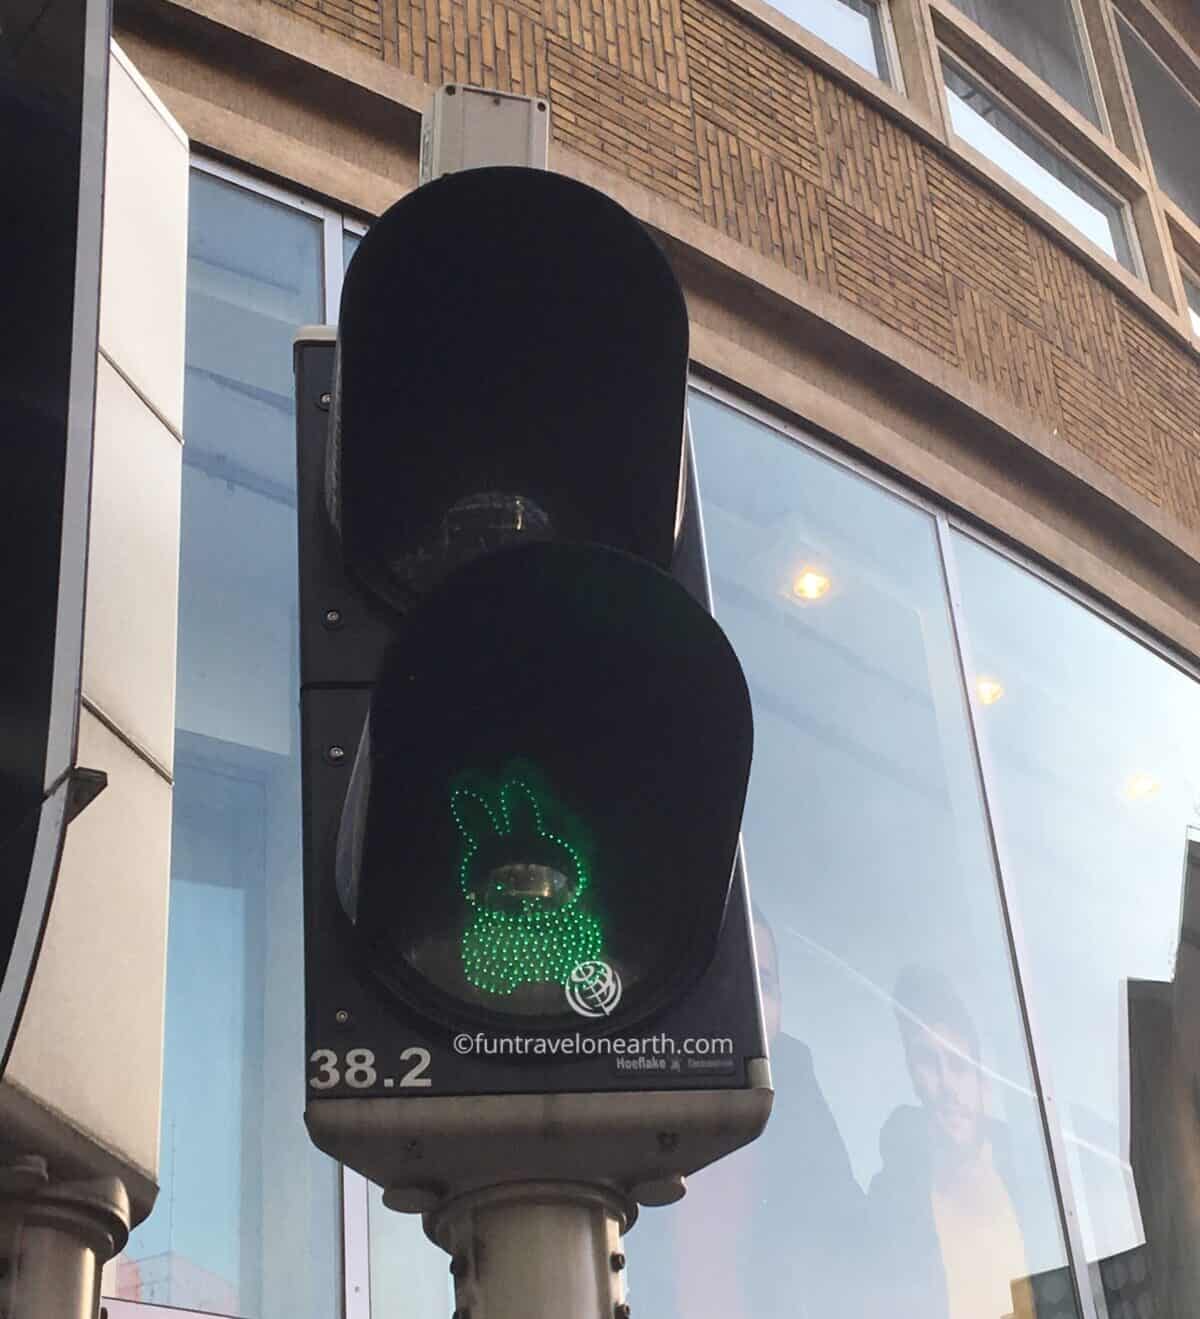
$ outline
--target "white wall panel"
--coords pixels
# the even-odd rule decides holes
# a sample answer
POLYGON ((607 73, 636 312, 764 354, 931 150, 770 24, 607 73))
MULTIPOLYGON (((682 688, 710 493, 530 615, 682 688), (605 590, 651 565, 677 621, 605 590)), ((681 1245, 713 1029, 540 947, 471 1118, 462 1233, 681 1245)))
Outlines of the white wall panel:
POLYGON ((118 1174, 127 1182, 136 1222, 150 1210, 158 1167, 170 846, 179 541, 188 182, 188 139, 115 45, 110 66, 96 426, 78 765, 107 772, 109 786, 68 826, 57 885, 17 1037, 0 1088, 0 1118, 9 1136, 48 1158, 53 1175, 118 1174))
POLYGON ((103 357, 98 366, 95 443, 83 681, 84 695, 163 767, 171 766, 173 754, 182 445, 103 357))
POLYGON ((186 264, 188 140, 169 113, 122 53, 115 49, 111 68, 101 289, 100 347, 177 433, 182 432, 186 264))
POLYGON ((108 772, 109 786, 69 827, 57 887, 39 960, 4 1082, 20 1087, 42 1107, 70 1116, 70 1124, 144 1174, 157 1168, 171 807, 170 784, 85 709, 80 724, 80 762, 108 772))

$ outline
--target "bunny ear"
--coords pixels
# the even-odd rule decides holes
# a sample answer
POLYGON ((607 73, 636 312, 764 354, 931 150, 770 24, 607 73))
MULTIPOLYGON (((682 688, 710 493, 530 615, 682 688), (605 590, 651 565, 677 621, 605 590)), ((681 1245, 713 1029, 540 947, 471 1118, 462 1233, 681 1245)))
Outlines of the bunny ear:
POLYGON ((450 809, 461 836, 469 846, 477 846, 483 839, 501 832, 500 823, 485 798, 473 788, 458 787, 451 794, 450 809))
POLYGON ((506 833, 522 835, 540 835, 544 832, 541 808, 531 787, 523 779, 512 779, 505 783, 501 791, 501 808, 504 816, 506 833))

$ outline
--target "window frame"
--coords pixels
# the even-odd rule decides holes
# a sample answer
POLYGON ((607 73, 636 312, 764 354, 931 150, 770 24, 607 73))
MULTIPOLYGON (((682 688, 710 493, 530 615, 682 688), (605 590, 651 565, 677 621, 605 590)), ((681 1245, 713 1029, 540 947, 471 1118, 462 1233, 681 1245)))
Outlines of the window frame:
POLYGON ((1062 0, 1074 25, 1083 66, 1083 74, 1097 112, 1097 122, 1093 122, 1058 90, 961 9, 954 0, 928 0, 940 39, 944 42, 956 39, 949 31, 956 28, 960 43, 988 53, 990 63, 996 63, 998 58, 1018 65, 1021 77, 1041 100, 1068 114, 1076 116, 1111 141, 1113 137, 1113 127, 1083 9, 1080 0, 1062 0))
POLYGON ((1067 1149, 1068 1138, 1059 1110, 1053 1078, 1053 1052, 1047 1048, 1037 1006, 1030 1002, 1027 986, 1033 983, 1032 962, 1006 848, 996 824, 995 787, 999 780, 988 746, 979 729, 979 716, 968 679, 973 670, 953 540, 956 533, 994 552, 1063 595, 1200 685, 1200 666, 1163 643, 1159 638, 1113 606, 1003 539, 976 520, 955 511, 939 499, 851 454, 842 443, 748 400, 693 366, 688 387, 774 431, 780 439, 819 455, 931 517, 935 527, 961 682, 965 692, 970 742, 979 783, 1002 913, 1010 946, 1015 985, 1027 1033, 1035 1089, 1051 1158, 1050 1172, 1060 1215, 1080 1319, 1103 1319, 1094 1294, 1067 1149))
POLYGON ((1193 99, 1200 99, 1200 49, 1193 49, 1186 40, 1158 10, 1142 0, 1107 0, 1113 15, 1125 21, 1167 68, 1193 99), (1187 77, 1179 71, 1187 70, 1187 77))
POLYGON ((902 96, 907 97, 908 93, 905 82, 902 59, 892 17, 890 0, 873 0, 878 15, 887 64, 886 76, 878 79, 902 96))
MULTIPOLYGON (((861 75, 881 83, 902 95, 906 95, 900 56, 891 17, 889 0, 861 0, 869 7, 873 9, 878 19, 884 66, 882 72, 874 73, 809 28, 799 19, 793 18, 781 9, 775 10, 779 15, 793 23, 805 33, 811 41, 837 53, 841 58, 849 62, 861 75)), ((841 4, 853 12, 857 12, 853 0, 830 0, 830 3, 841 4)), ((767 0, 773 10, 777 7, 767 0)))
POLYGON ((1200 93, 1189 86, 1141 31, 1115 4, 1113 12, 1121 58, 1129 78, 1133 106, 1137 115, 1146 152, 1146 169, 1158 193, 1185 217, 1194 226, 1200 227, 1200 214, 1193 216, 1174 198, 1169 195, 1160 180, 1142 106, 1137 93, 1137 89, 1125 50, 1126 37, 1140 43, 1144 50, 1157 65, 1160 73, 1172 81, 1195 110, 1197 123, 1200 124, 1200 93))
MULTIPOLYGON (((103 1295, 101 1303, 101 1314, 107 1314, 107 1319, 180 1319, 180 1315, 193 1314, 205 1316, 208 1312, 198 1311, 184 1311, 173 1307, 161 1306, 155 1303, 123 1300, 103 1295)), ((225 1319, 221 1315, 214 1319, 225 1319)))
POLYGON ((341 1319, 371 1319, 371 1293, 369 1229, 369 1182, 365 1177, 344 1165, 340 1165, 340 1184, 342 1215, 342 1236, 343 1306, 341 1319))
POLYGON ((1010 191, 1035 202, 1037 210, 1052 214, 1059 225, 1071 234, 1076 242, 1105 263, 1116 267, 1150 291, 1146 262, 1133 213, 1133 200, 1100 176, 1066 146, 1054 138, 1037 120, 1019 107, 955 49, 940 43, 937 52, 941 93, 946 100, 947 131, 955 149, 972 159, 986 161, 990 169, 1000 173, 1010 191), (1131 267, 1100 247, 1067 217, 955 130, 949 106, 945 69, 947 64, 996 102, 996 106, 1115 205, 1132 263, 1131 267))
POLYGON ((325 236, 324 256, 326 276, 326 321, 331 324, 336 324, 338 318, 336 312, 339 308, 345 268, 344 239, 348 233, 361 238, 367 232, 368 224, 343 214, 340 227, 337 226, 337 217, 335 213, 334 223, 325 225, 325 236))
MULTIPOLYGON (((1184 345, 1192 346, 1178 275, 1166 238, 1166 221, 1200 242, 1200 226, 1192 225, 1147 172, 1145 148, 1114 15, 1118 8, 1148 42, 1147 24, 1162 41, 1170 40, 1171 29, 1158 16, 1142 17, 1141 0, 1070 0, 1085 60, 1106 128, 1101 130, 956 7, 955 0, 903 0, 924 11, 931 44, 927 64, 936 89, 940 141, 958 164, 980 179, 1010 205, 1063 243, 1093 271, 1184 345), (1024 186, 954 132, 940 62, 947 54, 1035 134, 1121 205, 1134 256, 1133 270, 1123 266, 1024 186)), ((1171 50, 1200 83, 1200 56, 1180 48, 1171 50)))
POLYGON ((1180 257, 1179 262, 1185 297, 1185 315, 1193 338, 1200 345, 1200 276, 1180 257), (1189 288, 1195 292, 1195 305, 1189 293, 1189 288))
MULTIPOLYGON (((1025 988, 1029 958, 1014 886, 1006 875, 988 776, 990 769, 978 727, 978 713, 970 677, 976 671, 971 662, 951 533, 961 530, 993 548, 985 531, 956 517, 944 503, 851 453, 837 439, 826 439, 817 428, 781 416, 733 391, 714 374, 710 377, 693 366, 689 374, 689 394, 699 393, 775 434, 777 439, 823 459, 928 518, 934 535, 937 562, 950 628, 950 642, 966 719, 966 734, 973 776, 977 788, 1004 939, 1026 1047, 1035 1102, 1048 1155, 1048 1170, 1074 1294, 1077 1319, 1105 1319, 1094 1299, 1067 1153, 1065 1132, 1044 1062, 1050 1055, 1025 988)), ((1044 579, 1057 588, 1061 584, 1051 576, 1044 579)), ((1014 558, 1018 566, 1028 569, 1030 564, 1014 558)))
POLYGON ((818 69, 841 81, 850 83, 858 92, 887 112, 910 117, 914 108, 908 97, 900 48, 891 11, 892 0, 869 0, 878 15, 887 66, 883 75, 874 73, 768 0, 728 0, 731 9, 740 17, 765 30, 785 47, 796 49, 818 69))
POLYGON ((317 201, 299 191, 290 191, 242 168, 192 152, 188 168, 204 173, 249 192, 322 221, 322 251, 323 257, 322 280, 324 316, 326 323, 336 323, 335 311, 340 300, 344 269, 342 250, 342 234, 347 231, 362 237, 370 226, 350 212, 317 201))
POLYGON ((1103 1319, 1094 1296, 1067 1151, 1067 1138, 1052 1077, 1053 1055, 1045 1046, 1045 1033, 1040 1027, 1038 1010, 1027 993, 1032 965, 1010 867, 996 826, 995 785, 999 780, 978 724, 978 712, 970 690, 971 657, 953 542, 954 532, 966 536, 1044 582, 1199 684, 1200 667, 1169 649, 1159 639, 1100 598, 1093 596, 966 516, 952 511, 946 504, 846 451, 837 441, 824 438, 816 429, 784 419, 693 368, 688 384, 694 390, 775 431, 781 440, 817 454, 932 517, 935 526, 960 675, 966 695, 969 731, 998 885, 998 894, 1011 950, 1014 978, 1029 1042, 1030 1058, 1043 1125, 1051 1155, 1051 1175, 1059 1209, 1080 1319, 1103 1319))
POLYGON ((1000 89, 1007 100, 1015 103, 1025 116, 1048 121, 1054 126, 1048 130, 1057 138, 1061 135, 1071 155, 1076 156, 1087 149, 1123 160, 1114 143, 1114 125, 1081 0, 1067 0, 1076 28, 1090 90, 1096 105, 1099 122, 1093 122, 1062 94, 959 8, 955 0, 921 0, 928 8, 937 45, 946 48, 992 86, 1000 89))

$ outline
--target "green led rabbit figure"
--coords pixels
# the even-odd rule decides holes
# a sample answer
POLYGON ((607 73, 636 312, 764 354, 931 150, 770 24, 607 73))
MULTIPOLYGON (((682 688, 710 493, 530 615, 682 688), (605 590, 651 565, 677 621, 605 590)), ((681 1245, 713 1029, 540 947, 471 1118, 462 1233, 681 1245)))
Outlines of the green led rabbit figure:
POLYGON ((462 967, 467 980, 483 992, 508 996, 522 985, 550 982, 565 984, 573 968, 602 954, 602 932, 597 918, 580 908, 579 900, 591 881, 581 849, 547 824, 546 800, 526 777, 507 777, 496 794, 475 786, 458 785, 451 793, 450 809, 464 844, 458 875, 461 890, 474 912, 462 940, 462 967))

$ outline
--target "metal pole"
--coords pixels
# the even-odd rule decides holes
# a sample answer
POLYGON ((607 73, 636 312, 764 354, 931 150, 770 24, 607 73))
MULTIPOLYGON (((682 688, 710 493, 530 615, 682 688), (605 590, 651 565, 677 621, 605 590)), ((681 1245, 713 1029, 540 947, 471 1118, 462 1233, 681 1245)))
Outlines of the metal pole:
POLYGON ((625 1302, 624 1259, 620 1238, 636 1216, 636 1207, 605 1188, 571 1183, 535 1182, 493 1187, 460 1195, 426 1217, 426 1233, 450 1254, 456 1299, 455 1319, 627 1319, 629 1308, 625 1302))
POLYGON ((46 1179, 42 1160, 29 1160, 19 1170, 7 1169, 0 1177, 0 1216, 6 1229, 0 1240, 0 1319, 95 1319, 99 1311, 101 1269, 122 1248, 128 1236, 130 1212, 126 1191, 120 1179, 111 1177, 84 1182, 52 1182, 46 1179), (29 1177, 30 1166, 41 1164, 41 1177, 29 1177))

